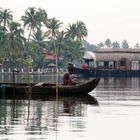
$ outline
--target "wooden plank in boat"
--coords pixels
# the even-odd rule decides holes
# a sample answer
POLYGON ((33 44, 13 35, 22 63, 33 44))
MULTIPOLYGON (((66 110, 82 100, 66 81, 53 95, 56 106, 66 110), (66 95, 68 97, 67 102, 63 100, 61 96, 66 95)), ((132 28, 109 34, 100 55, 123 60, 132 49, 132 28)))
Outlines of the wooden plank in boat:
POLYGON ((36 86, 41 86, 45 83, 44 82, 40 82, 35 85, 36 86))

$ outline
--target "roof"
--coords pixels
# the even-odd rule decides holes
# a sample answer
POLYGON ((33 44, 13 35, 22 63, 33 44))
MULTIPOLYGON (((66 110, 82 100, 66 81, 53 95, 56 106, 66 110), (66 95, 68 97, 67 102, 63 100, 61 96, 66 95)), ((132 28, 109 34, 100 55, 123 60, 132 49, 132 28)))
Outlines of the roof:
POLYGON ((121 58, 126 58, 126 60, 131 61, 140 61, 140 49, 124 49, 120 48, 122 49, 103 49, 97 50, 94 52, 96 56, 96 60, 98 61, 105 60, 103 61, 108 60, 117 61, 123 59, 121 58))
MULTIPOLYGON (((57 55, 53 54, 46 53, 45 58, 45 59, 50 60, 56 60, 56 56, 57 55)), ((60 60, 64 59, 60 56, 59 59, 60 60)))
POLYGON ((127 48, 129 49, 121 48, 105 48, 103 49, 98 49, 93 52, 98 53, 115 53, 113 52, 117 53, 115 52, 120 53, 140 53, 140 49, 134 48, 127 48))
POLYGON ((95 53, 94 53, 90 51, 86 51, 83 57, 85 59, 93 59, 91 60, 96 59, 95 53))
POLYGON ((48 64, 49 67, 56 67, 56 64, 52 63, 48 64))

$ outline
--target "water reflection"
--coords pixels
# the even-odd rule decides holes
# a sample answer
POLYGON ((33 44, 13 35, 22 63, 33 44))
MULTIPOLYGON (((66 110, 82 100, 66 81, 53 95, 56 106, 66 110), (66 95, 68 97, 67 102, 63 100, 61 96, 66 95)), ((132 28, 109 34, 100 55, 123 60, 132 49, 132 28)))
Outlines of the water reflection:
POLYGON ((116 78, 110 77, 112 78, 101 78, 101 79, 97 88, 96 89, 96 97, 99 97, 99 100, 118 100, 116 101, 125 100, 130 100, 128 99, 135 100, 139 100, 140 98, 140 78, 136 77, 132 78, 116 78))
MULTIPOLYGON (((55 97, 49 97, 37 99, 31 98, 30 103, 28 99, 17 99, 13 100, 5 99, 4 98, 0 100, 0 139, 7 140, 23 139, 24 140, 37 140, 41 139, 58 140, 66 139, 69 140, 84 140, 88 139, 103 140, 133 140, 131 139, 139 140, 140 138, 139 128, 140 120, 139 121, 140 115, 140 78, 101 78, 98 87, 88 95, 84 97, 59 97, 57 101, 55 97)), ((41 78, 39 76, 36 80, 41 78)), ((49 78, 45 76, 46 80, 49 78)))
POLYGON ((140 89, 139 90, 140 84, 140 78, 136 77, 131 77, 133 78, 127 77, 129 78, 119 77, 121 78, 117 77, 119 78, 109 77, 111 78, 107 77, 105 78, 101 78, 99 85, 100 83, 100 85, 98 89, 99 90, 104 91, 102 90, 107 90, 112 91, 110 90, 115 91, 113 90, 121 91, 119 90, 126 91, 131 91, 129 90, 134 91, 139 91, 140 89))
MULTIPOLYGON (((97 100, 93 97, 89 95, 85 95, 87 96, 77 97, 59 97, 59 100, 56 101, 54 97, 43 100, 14 100, 0 100, 0 111, 1 109, 0 118, 0 138, 3 138, 7 136, 14 135, 47 135, 50 133, 58 131, 58 129, 62 124, 61 116, 78 117, 83 117, 85 116, 84 111, 87 106, 85 105, 89 104, 93 105, 97 105, 97 100)), ((81 124, 80 125, 78 121, 76 121, 77 125, 76 124, 77 129, 81 129, 81 127, 85 127, 84 124, 85 123, 81 124)), ((73 119, 69 121, 74 121, 73 119)))

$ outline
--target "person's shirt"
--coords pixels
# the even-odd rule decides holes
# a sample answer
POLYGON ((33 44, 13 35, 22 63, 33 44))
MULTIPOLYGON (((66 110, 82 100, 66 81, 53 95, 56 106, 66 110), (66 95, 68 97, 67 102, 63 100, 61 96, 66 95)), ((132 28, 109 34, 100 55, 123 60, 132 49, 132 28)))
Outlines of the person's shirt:
POLYGON ((63 77, 63 83, 66 85, 72 85, 76 83, 71 79, 71 75, 69 73, 65 73, 63 77))
POLYGON ((69 73, 65 73, 63 77, 63 83, 66 85, 70 84, 71 80, 70 74, 69 73))

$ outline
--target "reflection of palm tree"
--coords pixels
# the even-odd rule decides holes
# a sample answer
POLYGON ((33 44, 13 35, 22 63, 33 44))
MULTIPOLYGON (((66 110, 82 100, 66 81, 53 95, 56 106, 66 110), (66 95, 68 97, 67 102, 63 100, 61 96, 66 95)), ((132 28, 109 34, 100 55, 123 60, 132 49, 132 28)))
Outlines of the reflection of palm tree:
POLYGON ((0 24, 4 23, 3 24, 3 25, 5 28, 8 24, 9 26, 9 24, 12 20, 13 18, 12 13, 13 12, 9 10, 11 9, 6 9, 0 8, 0 24))

